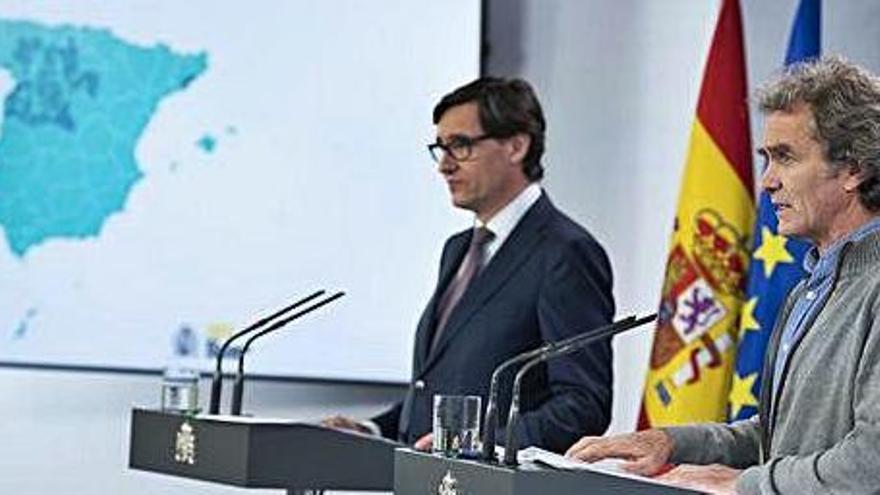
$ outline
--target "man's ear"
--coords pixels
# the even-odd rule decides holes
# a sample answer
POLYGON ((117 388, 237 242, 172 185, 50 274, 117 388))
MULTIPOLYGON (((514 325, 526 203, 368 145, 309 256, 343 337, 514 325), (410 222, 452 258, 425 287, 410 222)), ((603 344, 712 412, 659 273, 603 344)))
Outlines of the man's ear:
POLYGON ((509 138, 510 152, 509 157, 511 162, 518 163, 522 163, 527 155, 531 145, 531 136, 524 133, 519 133, 509 138))
POLYGON ((843 184, 844 190, 848 193, 856 193, 860 185, 868 176, 864 168, 854 163, 848 166, 843 172, 845 175, 845 179, 843 184))

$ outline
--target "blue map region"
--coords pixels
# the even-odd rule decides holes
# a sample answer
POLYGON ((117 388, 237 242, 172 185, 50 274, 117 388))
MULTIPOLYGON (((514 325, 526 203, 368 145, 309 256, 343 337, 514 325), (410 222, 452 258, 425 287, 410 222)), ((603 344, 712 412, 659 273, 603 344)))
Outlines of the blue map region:
POLYGON ((204 152, 209 154, 213 152, 216 148, 217 143, 217 139, 213 136, 209 134, 206 134, 199 139, 196 143, 198 147, 202 149, 204 152))
POLYGON ((147 47, 134 45, 114 36, 109 30, 70 26, 49 26, 31 22, 0 19, 0 66, 12 76, 14 86, 4 101, 2 134, 0 138, 0 223, 13 254, 21 258, 32 248, 49 239, 58 238, 82 239, 99 235, 102 227, 112 214, 122 211, 132 189, 143 175, 134 155, 137 143, 163 97, 184 89, 207 69, 208 62, 206 53, 178 54, 163 44, 147 47))

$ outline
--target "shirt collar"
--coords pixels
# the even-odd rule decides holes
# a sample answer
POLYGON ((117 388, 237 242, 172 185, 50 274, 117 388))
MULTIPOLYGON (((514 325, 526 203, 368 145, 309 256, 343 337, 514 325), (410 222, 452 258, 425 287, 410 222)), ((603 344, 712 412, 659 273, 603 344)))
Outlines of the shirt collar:
POLYGON ((491 218, 487 223, 483 224, 479 219, 475 219, 475 228, 484 227, 488 228, 495 236, 492 241, 493 245, 498 246, 502 245, 506 239, 514 229, 518 223, 529 209, 541 196, 541 189, 539 184, 532 183, 522 191, 509 203, 491 218))
POLYGON ((824 254, 820 255, 817 247, 813 246, 807 253, 804 259, 803 264, 805 271, 811 275, 823 276, 832 274, 836 269, 840 255, 844 246, 849 243, 858 241, 867 236, 875 232, 880 231, 880 217, 876 217, 845 236, 834 242, 824 254))

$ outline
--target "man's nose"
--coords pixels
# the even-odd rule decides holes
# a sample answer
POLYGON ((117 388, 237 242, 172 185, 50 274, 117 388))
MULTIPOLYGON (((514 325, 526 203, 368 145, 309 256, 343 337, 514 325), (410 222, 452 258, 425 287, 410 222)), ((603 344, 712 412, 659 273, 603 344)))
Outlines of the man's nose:
POLYGON ((773 192, 781 188, 781 181, 775 172, 775 168, 771 161, 766 167, 760 179, 760 187, 769 193, 773 192))
POLYGON ((449 153, 443 152, 440 159, 438 163, 438 171, 442 174, 447 175, 452 173, 458 168, 458 163, 451 157, 449 153))

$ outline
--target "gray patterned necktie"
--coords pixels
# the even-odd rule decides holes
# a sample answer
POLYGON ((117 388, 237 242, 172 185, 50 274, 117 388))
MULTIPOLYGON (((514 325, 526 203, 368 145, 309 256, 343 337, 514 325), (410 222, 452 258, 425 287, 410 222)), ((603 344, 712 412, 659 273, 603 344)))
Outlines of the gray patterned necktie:
POLYGON ((453 310, 460 300, 472 280, 480 271, 485 263, 486 255, 486 245, 496 236, 490 230, 484 227, 479 227, 474 230, 469 248, 456 275, 449 284, 440 300, 437 310, 439 316, 431 348, 436 345, 453 310))

